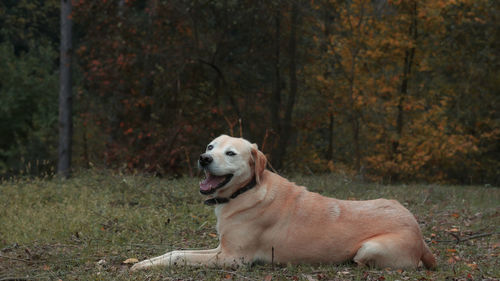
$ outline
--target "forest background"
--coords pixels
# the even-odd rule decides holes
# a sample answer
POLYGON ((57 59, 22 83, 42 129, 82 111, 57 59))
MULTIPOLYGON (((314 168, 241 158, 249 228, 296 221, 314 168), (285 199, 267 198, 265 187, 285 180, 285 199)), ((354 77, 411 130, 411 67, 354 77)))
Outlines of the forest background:
MULTIPOLYGON (((500 76, 498 54, 500 42, 499 2, 494 0, 388 0, 276 1, 222 0, 201 1, 123 0, 73 0, 73 23, 73 168, 101 167, 166 176, 194 175, 196 160, 208 141, 221 133, 244 137, 257 143, 277 171, 311 173, 343 173, 383 183, 417 181, 500 185, 500 76)), ((54 174, 57 162, 60 1, 56 0, 3 0, 0 4, 0 176, 54 174)))

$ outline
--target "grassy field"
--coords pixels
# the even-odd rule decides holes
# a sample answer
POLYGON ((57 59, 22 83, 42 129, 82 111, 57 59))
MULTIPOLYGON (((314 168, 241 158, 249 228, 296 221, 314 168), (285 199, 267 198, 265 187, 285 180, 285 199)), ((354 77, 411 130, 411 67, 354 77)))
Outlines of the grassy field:
POLYGON ((129 258, 145 259, 175 249, 216 247, 214 208, 203 205, 198 190, 198 179, 187 178, 170 180, 141 176, 118 175, 107 172, 88 171, 78 173, 71 180, 46 179, 16 180, 0 184, 0 280, 218 280, 222 279, 249 280, 500 280, 500 188, 471 186, 413 185, 384 185, 357 183, 338 175, 294 177, 294 181, 322 194, 342 199, 369 199, 384 197, 398 200, 414 213, 421 225, 424 235, 439 263, 437 271, 399 271, 359 268, 352 264, 310 266, 306 265, 250 265, 235 269, 192 268, 172 267, 134 273, 129 272, 130 265, 122 263, 129 258))

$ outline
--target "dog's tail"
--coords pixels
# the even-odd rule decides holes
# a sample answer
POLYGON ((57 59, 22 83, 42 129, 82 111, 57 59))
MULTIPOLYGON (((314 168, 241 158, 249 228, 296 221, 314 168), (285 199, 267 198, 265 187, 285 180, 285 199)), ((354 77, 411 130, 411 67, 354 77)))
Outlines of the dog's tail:
POLYGON ((432 270, 436 269, 437 264, 435 256, 432 253, 426 244, 425 241, 423 241, 424 249, 421 259, 421 260, 426 268, 430 270, 432 270))

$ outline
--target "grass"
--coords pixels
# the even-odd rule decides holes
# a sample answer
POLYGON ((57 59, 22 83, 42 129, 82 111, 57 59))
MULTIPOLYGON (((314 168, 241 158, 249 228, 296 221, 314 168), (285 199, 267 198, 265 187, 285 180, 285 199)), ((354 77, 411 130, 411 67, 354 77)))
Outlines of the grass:
POLYGON ((397 199, 415 214, 420 223, 425 237, 438 260, 438 270, 397 271, 359 268, 350 263, 338 265, 257 265, 223 269, 174 267, 157 269, 135 273, 128 272, 129 265, 122 263, 129 258, 141 259, 159 255, 174 249, 216 247, 218 242, 215 236, 215 218, 212 208, 204 205, 197 191, 197 179, 185 178, 170 180, 144 176, 119 175, 108 172, 86 171, 77 173, 71 180, 48 179, 20 179, 2 183, 0 187, 0 280, 218 280, 223 279, 246 280, 474 280, 500 280, 500 205, 500 189, 492 187, 428 185, 385 185, 357 183, 338 175, 306 176, 291 178, 296 182, 322 194, 342 199, 369 199, 381 197, 397 199))

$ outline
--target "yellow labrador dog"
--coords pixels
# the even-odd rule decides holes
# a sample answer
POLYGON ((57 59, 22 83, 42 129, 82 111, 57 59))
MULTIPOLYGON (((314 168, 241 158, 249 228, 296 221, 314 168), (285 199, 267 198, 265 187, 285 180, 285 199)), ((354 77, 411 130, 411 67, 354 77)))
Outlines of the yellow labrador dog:
POLYGON ((253 144, 244 139, 221 135, 210 143, 199 159, 199 165, 205 171, 206 179, 200 183, 200 193, 207 196, 206 204, 215 206, 215 212, 220 243, 217 248, 206 250, 185 250, 175 251, 137 263, 130 269, 135 270, 158 266, 182 265, 231 266, 258 261, 284 263, 339 263, 353 259, 357 264, 396 269, 401 268, 408 269, 417 268, 421 260, 427 268, 435 268, 436 260, 424 241, 418 224, 413 215, 397 201, 382 199, 363 201, 348 201, 325 197, 297 185, 280 176, 265 169, 267 161, 263 153, 253 144))

